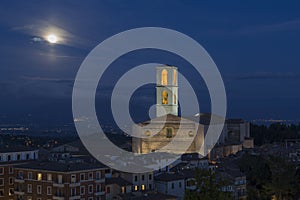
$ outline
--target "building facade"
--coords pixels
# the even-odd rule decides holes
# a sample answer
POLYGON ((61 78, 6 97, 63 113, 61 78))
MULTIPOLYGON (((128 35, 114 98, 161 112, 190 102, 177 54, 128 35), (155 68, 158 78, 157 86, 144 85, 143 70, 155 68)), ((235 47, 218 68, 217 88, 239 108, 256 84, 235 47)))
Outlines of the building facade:
POLYGON ((74 199, 97 200, 105 200, 105 170, 108 168, 101 164, 81 163, 40 163, 31 163, 17 166, 14 171, 15 181, 15 187, 14 196, 16 200, 46 200, 50 199, 61 200, 74 199))
POLYGON ((14 174, 14 168, 19 165, 29 162, 31 162, 37 159, 38 159, 38 150, 25 147, 10 147, 6 146, 8 147, 1 147, 0 150, 0 200, 10 200, 14 199, 14 179, 15 181, 14 174))

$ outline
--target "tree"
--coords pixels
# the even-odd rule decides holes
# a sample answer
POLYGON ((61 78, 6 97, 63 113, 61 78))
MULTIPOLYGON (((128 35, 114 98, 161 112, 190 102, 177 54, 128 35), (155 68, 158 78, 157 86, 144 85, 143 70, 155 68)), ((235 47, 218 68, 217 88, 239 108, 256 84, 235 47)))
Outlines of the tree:
POLYGON ((216 174, 211 172, 207 170, 197 170, 196 175, 197 186, 198 190, 196 191, 192 191, 188 190, 186 191, 184 199, 187 200, 220 200, 231 199, 232 197, 231 193, 220 191, 221 187, 226 186, 226 181, 219 179, 216 178, 216 174))
POLYGON ((295 196, 299 188, 299 186, 297 180, 297 173, 296 168, 293 164, 288 163, 283 159, 279 157, 270 156, 269 162, 270 164, 272 175, 271 181, 267 183, 264 187, 267 193, 275 197, 276 199, 281 200, 285 200, 294 199, 295 196))

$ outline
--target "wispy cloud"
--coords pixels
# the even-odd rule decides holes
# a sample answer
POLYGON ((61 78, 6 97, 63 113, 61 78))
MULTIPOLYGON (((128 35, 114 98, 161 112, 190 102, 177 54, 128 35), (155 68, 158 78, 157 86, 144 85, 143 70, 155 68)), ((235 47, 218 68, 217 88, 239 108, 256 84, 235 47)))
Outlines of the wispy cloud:
POLYGON ((38 37, 33 37, 32 40, 34 42, 41 42, 46 41, 42 38, 38 37))
POLYGON ((11 28, 11 31, 15 31, 23 33, 28 35, 32 37, 32 41, 37 42, 41 42, 46 41, 49 34, 53 34, 57 36, 57 44, 58 44, 75 47, 80 48, 88 48, 91 46, 92 42, 87 39, 73 33, 65 29, 45 20, 33 20, 32 19, 31 24, 26 24, 22 26, 16 26, 11 28))
POLYGON ((281 73, 283 72, 257 72, 253 73, 242 74, 230 75, 225 75, 225 78, 229 80, 243 80, 260 79, 300 79, 300 74, 296 74, 291 72, 281 73))
POLYGON ((74 81, 74 79, 62 78, 57 78, 47 77, 31 76, 21 76, 21 78, 25 80, 36 81, 54 82, 59 83, 73 83, 74 81))
POLYGON ((85 56, 80 56, 64 55, 59 55, 51 53, 39 53, 40 56, 44 56, 54 58, 55 56, 55 58, 70 59, 83 59, 84 57, 85 56))
POLYGON ((241 28, 237 30, 236 29, 236 33, 241 34, 251 34, 268 32, 272 32, 289 30, 300 29, 300 19, 292 19, 294 20, 285 21, 276 23, 259 25, 249 26, 241 28))

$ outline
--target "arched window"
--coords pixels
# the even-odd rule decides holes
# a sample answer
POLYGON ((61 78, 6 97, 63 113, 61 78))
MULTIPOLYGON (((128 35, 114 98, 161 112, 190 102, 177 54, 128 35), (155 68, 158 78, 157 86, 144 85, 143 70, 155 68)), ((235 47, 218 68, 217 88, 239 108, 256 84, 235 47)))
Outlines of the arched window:
POLYGON ((163 92, 162 90, 162 104, 164 105, 168 104, 168 93, 165 89, 163 92))
POLYGON ((163 69, 161 73, 161 84, 164 85, 168 85, 168 73, 166 69, 163 69))
POLYGON ((174 78, 173 83, 176 87, 177 83, 177 72, 174 68, 173 76, 173 80, 174 78))
POLYGON ((173 97, 174 96, 173 100, 174 98, 174 103, 176 106, 177 102, 176 95, 174 93, 173 97))
POLYGON ((145 133, 146 136, 151 136, 151 133, 148 129, 145 133))
POLYGON ((173 132, 171 128, 167 128, 166 131, 166 137, 168 138, 172 138, 173 134, 172 132, 173 132))

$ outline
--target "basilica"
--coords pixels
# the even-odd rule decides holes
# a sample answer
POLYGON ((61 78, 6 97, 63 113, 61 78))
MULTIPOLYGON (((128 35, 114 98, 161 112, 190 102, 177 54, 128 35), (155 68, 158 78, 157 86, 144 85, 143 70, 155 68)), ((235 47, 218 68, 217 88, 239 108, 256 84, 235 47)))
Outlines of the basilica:
POLYGON ((211 141, 205 139, 205 134, 208 128, 212 113, 203 113, 190 117, 184 117, 178 116, 178 84, 177 67, 166 65, 156 67, 156 117, 150 121, 141 122, 133 128, 134 135, 138 135, 142 137, 132 137, 132 149, 134 153, 143 154, 154 152, 164 152, 176 154, 193 153, 197 153, 204 156, 212 151, 215 157, 222 157, 227 155, 224 155, 234 153, 244 148, 251 148, 253 145, 253 140, 249 139, 250 131, 249 123, 239 119, 219 120, 225 122, 223 130, 217 142, 211 141), (213 152, 213 147, 218 147, 218 152, 213 152), (173 145, 169 145, 172 141, 173 145), (174 145, 174 138, 176 138, 174 145))

